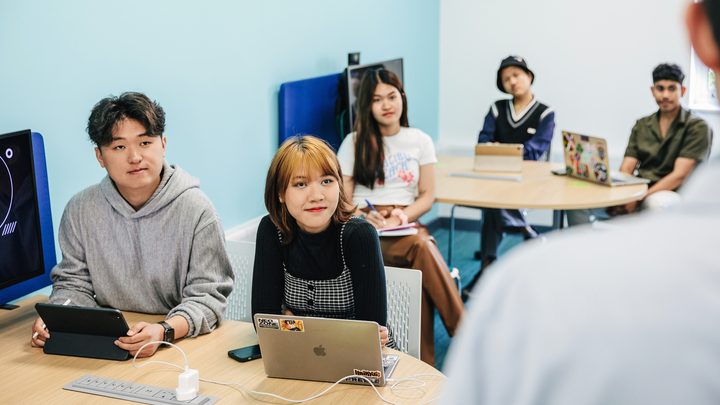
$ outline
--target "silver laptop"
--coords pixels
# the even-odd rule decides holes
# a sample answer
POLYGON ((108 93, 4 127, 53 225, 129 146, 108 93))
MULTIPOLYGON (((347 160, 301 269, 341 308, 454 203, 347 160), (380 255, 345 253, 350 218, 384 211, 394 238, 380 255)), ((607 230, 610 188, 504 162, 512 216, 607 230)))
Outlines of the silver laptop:
MULTIPOLYGON (((399 359, 397 355, 382 353, 377 323, 366 321, 260 314, 255 314, 254 319, 266 374, 270 377, 331 382, 335 382, 345 376, 354 375, 364 376, 378 386, 384 386, 388 377, 392 374, 399 359)), ((344 383, 359 384, 368 384, 364 379, 354 377, 345 380, 344 383)))
POLYGON ((493 172, 507 172, 518 173, 522 172, 523 150, 523 144, 493 143, 483 143, 475 145, 474 171, 484 172, 488 171, 493 172))
POLYGON ((606 140, 602 138, 584 135, 567 131, 563 131, 563 147, 566 170, 567 174, 572 177, 605 185, 612 186, 632 185, 649 183, 648 179, 633 176, 617 171, 609 171, 608 150, 606 140))

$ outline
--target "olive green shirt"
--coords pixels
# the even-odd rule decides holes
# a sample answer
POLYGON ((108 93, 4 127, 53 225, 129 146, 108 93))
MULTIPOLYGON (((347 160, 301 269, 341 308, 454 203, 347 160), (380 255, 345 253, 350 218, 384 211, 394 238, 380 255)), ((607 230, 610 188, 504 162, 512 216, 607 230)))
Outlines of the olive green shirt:
POLYGON ((670 173, 674 167, 675 160, 680 157, 693 159, 700 162, 708 157, 712 133, 707 123, 702 119, 692 114, 689 110, 682 108, 680 112, 669 128, 664 139, 661 135, 659 124, 660 112, 642 118, 637 121, 632 130, 625 154, 626 157, 633 157, 639 160, 638 175, 651 181, 651 185, 670 173))

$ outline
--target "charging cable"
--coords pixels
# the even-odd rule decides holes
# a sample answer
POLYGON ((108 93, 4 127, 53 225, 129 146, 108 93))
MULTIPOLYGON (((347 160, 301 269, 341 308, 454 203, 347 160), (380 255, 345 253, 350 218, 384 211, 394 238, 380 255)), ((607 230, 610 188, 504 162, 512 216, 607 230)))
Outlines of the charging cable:
POLYGON ((179 347, 171 343, 163 341, 151 341, 141 346, 137 351, 132 361, 133 368, 141 368, 149 364, 162 364, 172 366, 183 371, 178 377, 178 385, 175 390, 177 400, 182 401, 188 401, 197 397, 199 390, 199 383, 200 379, 198 370, 194 369, 190 369, 187 357, 184 351, 179 347), (172 347, 180 351, 184 360, 184 368, 173 363, 157 360, 153 360, 145 362, 140 365, 136 365, 137 356, 141 353, 144 348, 153 344, 164 344, 172 347))
MULTIPOLYGON (((214 384, 235 387, 253 397, 268 397, 296 404, 312 401, 326 394, 345 380, 352 378, 363 380, 369 384, 381 401, 391 405, 400 405, 383 397, 371 380, 364 376, 356 375, 349 375, 343 377, 319 393, 303 399, 291 399, 272 393, 252 390, 245 388, 241 383, 219 381, 199 378, 199 372, 195 369, 190 369, 187 357, 184 351, 176 345, 165 341, 151 341, 140 347, 133 358, 132 363, 133 368, 141 368, 151 364, 162 364, 176 368, 182 371, 178 378, 178 385, 175 391, 177 400, 188 401, 197 397, 199 390, 199 381, 214 384), (153 344, 167 345, 177 349, 182 355, 184 362, 184 367, 168 362, 157 360, 152 360, 136 365, 137 356, 146 347, 153 344)), ((428 377, 437 378, 437 375, 425 373, 406 377, 396 380, 388 378, 387 383, 392 383, 389 390, 396 396, 407 399, 417 399, 417 397, 400 395, 395 391, 420 391, 422 396, 428 394, 424 388, 427 384, 421 377, 428 377)), ((437 397, 421 403, 428 404, 437 401, 437 397)))
POLYGON ((351 378, 358 378, 367 382, 372 388, 380 399, 384 402, 391 405, 400 405, 383 397, 372 382, 367 377, 358 375, 349 375, 343 377, 324 390, 312 396, 302 399, 293 399, 284 397, 273 393, 252 390, 246 389, 242 384, 231 382, 226 382, 204 379, 200 381, 221 385, 236 387, 242 391, 253 397, 269 397, 296 404, 307 402, 319 398, 327 393, 345 380, 351 378))

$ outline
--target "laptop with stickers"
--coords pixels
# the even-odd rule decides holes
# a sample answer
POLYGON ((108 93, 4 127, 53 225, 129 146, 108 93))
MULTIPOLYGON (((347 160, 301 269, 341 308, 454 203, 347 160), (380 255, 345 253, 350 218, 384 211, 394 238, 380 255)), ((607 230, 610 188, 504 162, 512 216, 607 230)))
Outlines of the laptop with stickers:
POLYGON ((609 171, 608 150, 606 140, 602 138, 578 134, 567 131, 563 131, 563 147, 566 169, 566 173, 572 177, 605 185, 612 186, 632 185, 649 183, 649 180, 642 178, 633 176, 617 171, 609 171))
MULTIPOLYGON (((255 314, 254 319, 266 374, 270 377, 331 382, 335 382, 343 377, 351 375, 360 375, 366 377, 377 386, 384 386, 388 377, 392 374, 399 359, 398 355, 382 353, 377 323, 368 321, 261 314, 255 314)), ((360 384, 368 385, 365 380, 355 377, 344 380, 343 383, 360 384)))

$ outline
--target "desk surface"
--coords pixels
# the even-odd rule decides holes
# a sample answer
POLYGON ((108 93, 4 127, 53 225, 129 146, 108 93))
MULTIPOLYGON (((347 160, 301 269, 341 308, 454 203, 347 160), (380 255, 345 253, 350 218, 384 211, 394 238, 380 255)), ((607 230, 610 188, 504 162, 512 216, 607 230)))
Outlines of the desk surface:
POLYGON ((560 163, 524 161, 521 181, 515 181, 458 177, 451 176, 452 173, 472 173, 473 158, 465 156, 440 156, 436 169, 436 202, 487 208, 526 208, 563 210, 605 207, 623 204, 641 199, 647 190, 647 185, 634 185, 611 187, 562 176, 553 175, 550 170, 564 166, 560 163))
MULTIPOLYGON (((140 369, 133 368, 130 361, 123 362, 43 354, 42 349, 29 346, 31 326, 37 315, 34 309, 34 303, 47 301, 47 297, 37 296, 22 301, 18 309, 0 313, 0 346, 3 351, 0 362, 1 402, 8 404, 30 403, 35 404, 68 403, 77 404, 128 403, 120 400, 64 390, 62 386, 86 374, 90 374, 155 386, 173 387, 177 385, 178 370, 171 367, 153 364, 140 369)), ((267 378, 261 360, 240 363, 229 358, 226 351, 240 347, 255 344, 257 339, 251 323, 227 321, 214 332, 194 339, 183 339, 177 344, 186 351, 191 367, 199 370, 201 378, 240 383, 248 389, 269 392, 295 399, 301 399, 317 393, 331 385, 326 383, 267 378)), ((407 404, 430 401, 438 396, 444 378, 440 372, 423 362, 400 352, 401 359, 393 375, 394 379, 423 374, 433 374, 425 378, 427 394, 414 390, 399 391, 399 396, 392 392, 389 385, 378 389, 390 401, 407 404)), ((335 403, 350 404, 367 404, 381 402, 370 387, 340 384, 323 397, 308 403, 315 404, 335 403)), ((221 398, 220 403, 285 403, 277 401, 260 402, 234 388, 202 382, 199 387, 202 394, 221 398)), ((151 359, 182 364, 181 354, 173 349, 161 349, 151 359)), ((161 316, 126 313, 126 319, 131 325, 140 320, 161 320, 161 316)))

